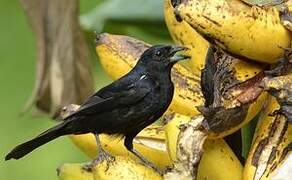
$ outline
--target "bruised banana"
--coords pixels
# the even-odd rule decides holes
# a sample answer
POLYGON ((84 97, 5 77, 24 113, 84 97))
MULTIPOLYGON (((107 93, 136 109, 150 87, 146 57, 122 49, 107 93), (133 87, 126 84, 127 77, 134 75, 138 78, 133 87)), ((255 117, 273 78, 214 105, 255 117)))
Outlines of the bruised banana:
POLYGON ((291 37, 290 33, 281 23, 279 12, 275 7, 262 8, 254 6, 251 7, 239 0, 185 0, 177 4, 176 9, 177 16, 184 20, 202 35, 228 51, 234 54, 240 55, 256 61, 268 63, 275 63, 278 59, 284 55, 284 48, 290 47, 291 37))
MULTIPOLYGON (((186 22, 183 20, 175 16, 175 10, 172 4, 171 5, 171 0, 165 0, 164 6, 164 10, 165 20, 170 33, 175 42, 178 44, 184 45, 190 48, 190 50, 186 52, 191 55, 191 59, 188 61, 190 65, 192 72, 198 76, 201 76, 201 71, 205 65, 205 60, 208 50, 209 46, 209 42, 202 37, 199 33, 186 22)), ((235 78, 241 82, 246 80, 254 76, 263 70, 263 67, 257 64, 246 62, 233 57, 233 66, 235 70, 235 78)))
POLYGON ((162 178, 159 174, 152 169, 147 167, 132 159, 126 156, 116 156, 114 161, 109 162, 105 161, 103 161, 92 168, 93 172, 94 180, 115 180, 113 179, 122 180, 135 180, 139 179, 144 180, 161 180, 162 178))
POLYGON ((287 119, 282 115, 277 113, 280 107, 275 98, 273 97, 270 102, 266 110, 260 119, 255 135, 253 144, 248 156, 244 169, 243 174, 243 180, 262 180, 273 179, 275 173, 282 163, 286 158, 287 154, 291 151, 292 139, 291 135, 292 131, 292 127, 288 123, 287 119))
MULTIPOLYGON (((97 40, 96 47, 97 54, 99 55, 100 61, 103 67, 106 72, 111 78, 115 80, 119 78, 129 72, 135 65, 137 61, 143 52, 151 46, 146 43, 130 37, 119 35, 113 35, 105 33, 97 36, 97 40)), ((189 115, 197 115, 198 112, 195 106, 202 105, 204 102, 200 88, 200 81, 199 77, 190 72, 187 68, 177 63, 172 69, 171 74, 172 80, 174 84, 174 94, 172 102, 169 107, 168 112, 178 112, 182 114, 189 115)))
POLYGON ((244 71, 236 68, 236 64, 240 61, 218 48, 213 46, 209 48, 206 60, 205 67, 202 71, 202 79, 201 84, 206 104, 196 108, 202 113, 205 118, 205 128, 209 131, 208 138, 221 138, 238 130, 244 125, 255 117, 261 110, 267 95, 260 86, 261 81, 265 76, 264 72, 257 73, 256 75, 252 74, 242 78, 247 78, 243 81, 238 80, 236 76, 237 71, 244 71))
MULTIPOLYGON (((236 156, 227 144, 223 139, 218 139, 214 140, 210 139, 206 139, 208 140, 204 144, 204 152, 201 160, 199 165, 197 179, 200 180, 208 179, 221 180, 231 179, 234 180, 242 180, 242 166, 236 156)), ((175 113, 165 117, 168 122, 165 126, 166 141, 168 153, 173 161, 176 161, 177 142, 180 130, 179 126, 190 121, 191 117, 186 116, 175 113)))
POLYGON ((94 180, 92 170, 87 168, 84 165, 86 164, 82 163, 76 163, 68 164, 70 163, 62 165, 61 166, 57 168, 57 174, 59 179, 62 180, 94 180))
MULTIPOLYGON (((171 165, 171 162, 166 150, 165 141, 165 135, 163 130, 161 126, 155 125, 151 125, 139 133, 135 138, 133 142, 135 149, 139 152, 147 159, 154 164, 161 168, 165 168, 171 165)), ((109 136, 110 135, 101 134, 100 139, 103 149, 108 152, 114 155, 127 156, 131 157, 133 159, 138 160, 138 158, 126 149, 124 145, 124 141, 122 138, 109 136)), ((80 135, 69 135, 74 144, 84 152, 88 156, 92 159, 96 157, 98 152, 96 143, 94 135, 90 133, 86 134, 80 135)))

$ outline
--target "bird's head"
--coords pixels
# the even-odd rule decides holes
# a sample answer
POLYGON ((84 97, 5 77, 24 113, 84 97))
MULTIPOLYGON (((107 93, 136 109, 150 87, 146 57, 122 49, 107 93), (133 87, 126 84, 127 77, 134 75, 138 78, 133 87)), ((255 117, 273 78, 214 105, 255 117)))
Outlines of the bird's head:
POLYGON ((177 54, 177 52, 189 49, 187 48, 182 46, 164 45, 154 45, 145 51, 142 55, 139 61, 139 63, 143 64, 148 68, 155 70, 166 70, 166 69, 170 70, 173 65, 179 61, 185 59, 190 58, 189 56, 181 54, 177 54))

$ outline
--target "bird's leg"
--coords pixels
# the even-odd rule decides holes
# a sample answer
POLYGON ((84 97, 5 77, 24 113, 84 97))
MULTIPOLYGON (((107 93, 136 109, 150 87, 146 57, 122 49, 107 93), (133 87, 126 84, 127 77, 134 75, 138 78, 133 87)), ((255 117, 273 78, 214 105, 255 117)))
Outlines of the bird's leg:
POLYGON ((140 159, 144 165, 153 169, 157 172, 162 175, 163 173, 157 166, 150 162, 141 154, 136 150, 133 147, 133 140, 135 136, 126 136, 124 142, 124 144, 127 149, 128 150, 140 159))
POLYGON ((88 165, 86 167, 90 169, 91 169, 96 165, 103 161, 104 160, 106 160, 108 162, 114 161, 114 156, 107 152, 103 149, 100 141, 99 136, 98 134, 94 134, 95 136, 97 147, 98 152, 98 156, 88 165))

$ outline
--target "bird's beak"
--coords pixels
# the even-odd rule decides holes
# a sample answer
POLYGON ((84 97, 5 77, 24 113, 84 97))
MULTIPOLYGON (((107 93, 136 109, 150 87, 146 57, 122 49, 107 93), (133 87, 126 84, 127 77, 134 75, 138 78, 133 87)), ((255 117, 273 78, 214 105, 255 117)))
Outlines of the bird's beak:
POLYGON ((188 50, 189 48, 181 46, 172 46, 170 54, 171 54, 170 62, 173 63, 175 63, 181 60, 187 59, 191 57, 190 56, 182 54, 176 54, 177 52, 185 50, 188 50))

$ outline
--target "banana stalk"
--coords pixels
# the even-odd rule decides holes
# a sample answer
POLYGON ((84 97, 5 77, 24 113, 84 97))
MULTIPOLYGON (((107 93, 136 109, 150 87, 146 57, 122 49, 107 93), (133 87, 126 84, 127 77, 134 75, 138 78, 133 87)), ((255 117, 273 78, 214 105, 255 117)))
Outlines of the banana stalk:
POLYGON ((290 47, 291 38, 291 34, 281 23, 279 11, 274 7, 261 8, 254 6, 251 7, 239 0, 185 0, 178 4, 177 5, 176 10, 177 16, 189 24, 198 32, 209 40, 214 42, 218 45, 230 52, 256 61, 268 63, 275 63, 278 59, 284 55, 284 48, 290 47))
MULTIPOLYGON (((204 152, 201 160, 199 164, 197 178, 199 180, 209 179, 220 180, 232 179, 235 180, 242 180, 242 166, 236 156, 231 149, 223 139, 218 139, 214 140, 210 139, 207 139, 203 146, 204 152)), ((181 115, 177 113, 166 116, 165 119, 167 123, 165 126, 165 130, 167 149, 172 161, 177 161, 177 143, 180 131, 180 126, 190 121, 191 121, 192 117, 181 115)))

